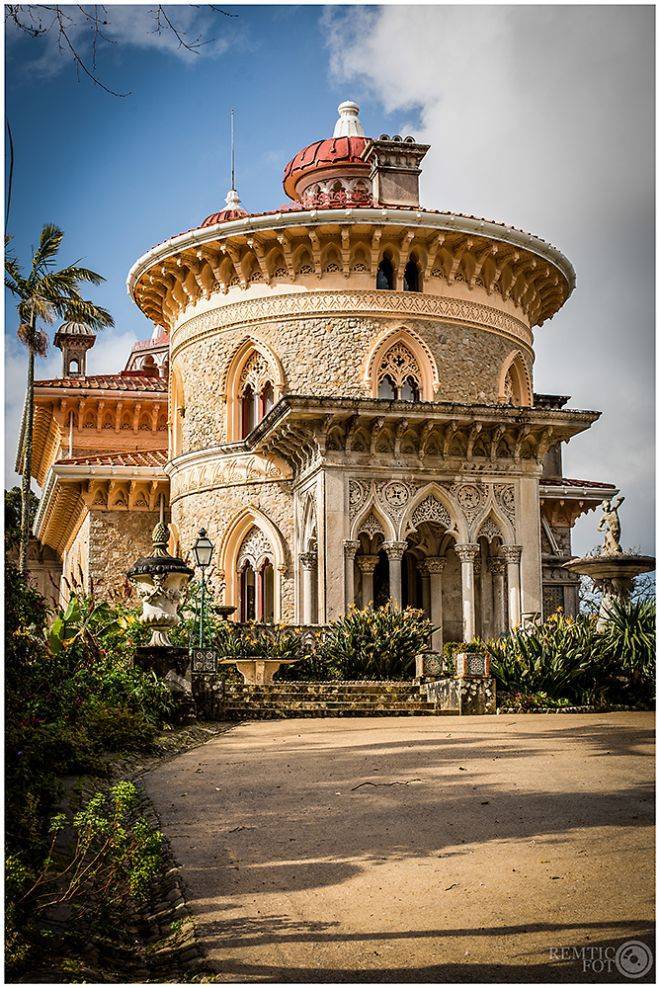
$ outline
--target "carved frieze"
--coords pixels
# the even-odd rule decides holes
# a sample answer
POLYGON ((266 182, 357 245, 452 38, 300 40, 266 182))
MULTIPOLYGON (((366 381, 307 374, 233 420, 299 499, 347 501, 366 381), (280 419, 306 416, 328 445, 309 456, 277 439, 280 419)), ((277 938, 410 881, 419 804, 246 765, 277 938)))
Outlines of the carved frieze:
POLYGON ((503 333, 529 345, 530 333, 524 322, 494 307, 471 301, 417 292, 349 291, 311 291, 243 300, 221 306, 187 320, 177 327, 172 336, 172 356, 195 340, 201 339, 218 331, 238 326, 242 328, 255 324, 285 318, 300 318, 340 314, 344 315, 361 314, 412 317, 469 323, 503 333))

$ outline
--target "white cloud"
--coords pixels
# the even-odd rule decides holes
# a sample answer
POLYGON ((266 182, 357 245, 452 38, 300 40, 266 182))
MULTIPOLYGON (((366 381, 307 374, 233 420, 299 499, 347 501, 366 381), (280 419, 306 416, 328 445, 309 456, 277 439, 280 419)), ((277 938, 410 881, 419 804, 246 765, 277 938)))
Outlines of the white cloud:
MULTIPOLYGON (((80 6, 61 5, 63 24, 70 42, 90 71, 94 71, 94 58, 96 54, 97 76, 104 80, 102 56, 119 46, 159 51, 189 62, 202 58, 215 57, 224 53, 233 42, 238 28, 234 20, 203 5, 164 5, 165 11, 157 14, 158 5, 134 5, 80 6), (95 25, 91 18, 94 10, 99 11, 99 32, 95 37, 95 25)), ((23 68, 32 74, 53 75, 74 63, 66 41, 61 39, 57 24, 52 14, 35 6, 30 12, 23 10, 20 17, 27 23, 52 25, 49 31, 36 42, 39 53, 20 61, 23 68)), ((10 20, 7 25, 7 48, 28 37, 10 20)))
MULTIPOLYGON (((564 249, 577 270, 577 289, 563 311, 536 332, 536 390, 573 395, 571 406, 602 409, 602 419, 588 434, 575 438, 565 450, 565 475, 615 482, 627 496, 623 519, 625 543, 653 548, 653 331, 654 327, 653 76, 653 9, 631 6, 406 6, 330 8, 324 17, 334 77, 378 99, 387 112, 400 114, 400 133, 411 133, 407 118, 418 117, 414 137, 432 144, 421 180, 423 202, 429 206, 495 218, 535 233, 564 249)), ((593 514, 577 523, 575 550, 589 549, 596 540, 593 514)))

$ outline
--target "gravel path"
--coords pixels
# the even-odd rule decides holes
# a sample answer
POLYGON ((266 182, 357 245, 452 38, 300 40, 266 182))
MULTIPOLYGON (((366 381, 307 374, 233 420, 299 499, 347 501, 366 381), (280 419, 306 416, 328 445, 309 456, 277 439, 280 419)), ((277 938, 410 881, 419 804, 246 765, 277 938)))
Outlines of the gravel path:
MULTIPOLYGON (((617 713, 600 715, 506 715, 501 717, 328 719, 245 723, 156 769, 144 779, 182 869, 199 932, 220 982, 626 981, 612 964, 614 950, 630 938, 652 943, 654 909, 653 758, 654 722, 652 713, 617 713)), ((653 971, 636 982, 651 982, 653 971)))

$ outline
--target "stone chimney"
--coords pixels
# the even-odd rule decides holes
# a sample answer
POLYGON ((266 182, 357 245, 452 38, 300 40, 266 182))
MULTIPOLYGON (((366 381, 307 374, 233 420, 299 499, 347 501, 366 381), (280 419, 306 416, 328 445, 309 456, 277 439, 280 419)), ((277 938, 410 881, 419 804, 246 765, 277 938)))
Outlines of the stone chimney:
POLYGON ((421 172, 420 163, 431 146, 417 143, 412 137, 401 138, 398 134, 391 138, 384 133, 377 139, 369 141, 362 155, 363 159, 371 165, 371 176, 374 204, 386 207, 393 206, 415 208, 419 207, 419 176, 421 172))

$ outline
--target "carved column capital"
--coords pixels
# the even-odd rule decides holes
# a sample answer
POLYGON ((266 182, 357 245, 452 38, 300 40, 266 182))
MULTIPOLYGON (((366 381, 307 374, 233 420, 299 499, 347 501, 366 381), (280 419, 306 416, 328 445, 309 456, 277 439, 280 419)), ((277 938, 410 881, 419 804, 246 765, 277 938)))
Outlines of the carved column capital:
POLYGON ((382 543, 382 548, 387 555, 390 561, 401 561, 404 553, 408 547, 408 543, 405 541, 387 541, 382 543))
POLYGON ((522 546, 505 545, 500 547, 500 555, 503 557, 507 564, 516 564, 520 562, 522 551, 522 546))
POLYGON ((306 570, 310 570, 316 565, 317 559, 317 552, 307 552, 300 554, 299 558, 302 565, 306 570))
POLYGON ((506 560, 501 556, 495 556, 490 558, 490 570, 494 576, 503 576, 506 564, 506 560))
POLYGON ((424 564, 427 572, 431 575, 439 575, 443 573, 446 565, 446 557, 426 557, 424 564))
POLYGON ((359 549, 361 544, 359 540, 344 540, 344 552, 347 559, 351 559, 355 558, 356 554, 359 549))
POLYGON ((455 544, 454 549, 461 562, 461 563, 474 562, 477 556, 480 552, 480 546, 477 544, 466 543, 464 544, 455 544))
POLYGON ((365 554, 356 556, 356 560, 361 573, 366 574, 372 574, 377 566, 379 559, 378 555, 365 554))

